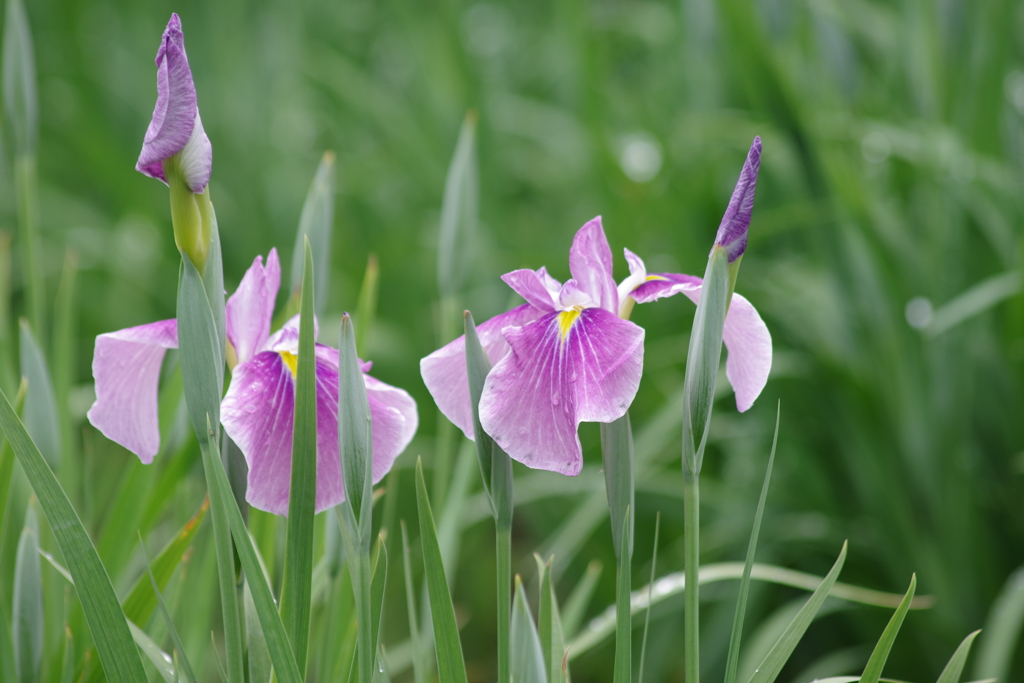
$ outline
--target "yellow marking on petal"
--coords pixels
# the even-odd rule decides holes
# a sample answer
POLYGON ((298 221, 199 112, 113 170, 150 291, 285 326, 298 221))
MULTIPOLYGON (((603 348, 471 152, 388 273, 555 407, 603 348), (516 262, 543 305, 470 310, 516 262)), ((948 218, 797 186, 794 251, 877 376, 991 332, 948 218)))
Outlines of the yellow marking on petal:
POLYGON ((558 324, 561 341, 564 343, 574 322, 578 319, 582 311, 582 307, 578 306, 574 306, 573 308, 567 311, 560 312, 557 317, 558 324))
POLYGON ((278 353, 290 370, 294 379, 297 374, 297 355, 287 351, 282 351, 278 353))
POLYGON ((656 275, 650 275, 646 276, 645 281, 652 281, 657 280, 664 281, 668 281, 668 278, 656 275))

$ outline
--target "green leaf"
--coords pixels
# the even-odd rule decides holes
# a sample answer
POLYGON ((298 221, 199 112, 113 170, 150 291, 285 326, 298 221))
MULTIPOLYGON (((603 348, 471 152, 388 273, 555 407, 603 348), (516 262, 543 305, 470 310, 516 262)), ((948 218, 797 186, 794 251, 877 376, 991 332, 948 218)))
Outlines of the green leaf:
POLYGON ((916 574, 913 574, 906 595, 887 625, 875 647, 861 676, 860 683, 878 683, 884 666, 913 598, 916 588, 916 574))
POLYGON ((301 675, 305 672, 309 634, 314 521, 317 481, 317 398, 316 360, 314 344, 314 274, 310 245, 307 240, 304 245, 305 261, 301 292, 299 345, 295 389, 295 407, 292 446, 291 478, 288 511, 284 577, 281 604, 281 616, 287 630, 301 675))
POLYGON ((74 642, 70 628, 65 623, 65 645, 62 660, 62 665, 60 683, 71 683, 74 679, 75 666, 74 657, 74 642))
POLYGON ((75 582, 81 603, 108 681, 115 683, 145 681, 145 674, 125 618, 106 572, 86 531, 52 472, 15 413, 4 394, 0 406, 0 426, 9 440, 38 499, 75 582))
POLYGON ((547 683, 546 661, 543 655, 541 645, 525 595, 520 576, 516 575, 511 621, 511 640, 510 644, 511 662, 511 678, 516 683, 547 683))
POLYGON ((40 680, 43 640, 43 600, 38 540, 39 534, 35 511, 30 503, 26 512, 25 523, 18 543, 13 588, 13 608, 12 612, 14 659, 18 680, 24 683, 33 683, 40 680))
POLYGON ((417 503, 424 565, 434 633, 435 649, 440 680, 446 683, 466 683, 467 679, 461 644, 454 609, 449 590, 423 475, 422 462, 418 457, 416 472, 417 503))
MULTIPOLYGON (((618 571, 616 579, 616 635, 613 683, 630 683, 632 672, 631 657, 632 653, 631 630, 631 555, 623 551, 619 557, 618 571)), ((623 511, 622 522, 622 543, 624 548, 632 548, 632 530, 630 522, 632 517, 632 509, 628 507, 623 511)))
POLYGON ((376 652, 379 639, 381 624, 388 564, 387 552, 383 536, 379 536, 372 571, 370 599, 371 615, 372 619, 371 628, 373 651, 376 652))
POLYGON ((130 621, 129 626, 133 637, 139 649, 150 661, 165 683, 177 683, 178 680, 172 658, 166 653, 143 631, 130 621))
POLYGON ((695 475, 699 474, 710 421, 721 352, 724 323, 728 305, 728 293, 729 279, 727 254, 721 248, 716 247, 711 251, 691 332, 684 379, 683 442, 683 459, 688 471, 695 475))
POLYGON ((971 287, 947 303, 937 308, 932 315, 929 323, 923 330, 928 337, 935 337, 965 321, 982 313, 1003 301, 1018 294, 1024 287, 1024 273, 1018 270, 1013 270, 990 277, 971 287))
POLYGON ((356 336, 356 342, 357 350, 361 357, 367 357, 367 345, 376 315, 379 287, 379 265, 377 255, 371 253, 368 257, 363 280, 360 290, 356 312, 355 321, 358 325, 356 336))
POLYGON ((8 0, 6 14, 3 51, 3 86, 6 117, 13 135, 15 155, 29 155, 35 153, 38 136, 38 101, 32 36, 24 6, 20 0, 8 0))
MULTIPOLYGON (((9 521, 6 517, 8 502, 11 491, 11 483, 14 467, 15 455, 11 446, 4 433, 0 431, 0 543, 2 543, 5 529, 9 521)), ((27 389, 27 381, 23 379, 20 384, 18 392, 15 398, 14 409, 17 414, 22 413, 27 389)))
POLYGON ((244 581, 243 591, 247 644, 247 658, 250 683, 270 683, 272 668, 272 664, 264 635, 256 611, 248 581, 244 581))
POLYGON ((320 297, 315 303, 315 314, 322 315, 327 301, 328 281, 330 274, 330 244, 334 218, 335 172, 335 154, 331 151, 325 151, 307 194, 300 218, 292 260, 291 271, 291 291, 293 296, 298 297, 303 283, 307 244, 315 259, 313 287, 320 297))
POLYGON ((563 664, 565 653, 565 640, 552 578, 552 568, 553 556, 544 564, 539 555, 534 554, 540 576, 540 594, 538 610, 538 631, 544 661, 550 683, 568 683, 568 673, 563 664))
POLYGON ((425 683, 427 667, 425 661, 420 636, 415 603, 416 599, 416 593, 413 586, 413 580, 411 567, 408 536, 405 521, 401 520, 404 577, 408 620, 409 618, 410 637, 412 652, 412 660, 415 683, 425 683))
POLYGON ((593 595, 602 572, 603 566, 599 560, 594 559, 590 561, 583 576, 571 592, 565 604, 562 622, 565 634, 570 637, 576 635, 593 595))
POLYGON ((44 355, 33 335, 27 320, 21 319, 20 324, 20 364, 22 376, 28 380, 28 385, 23 414, 25 427, 51 468, 58 468, 61 461, 60 427, 57 420, 57 409, 50 375, 44 355))
POLYGON ((339 447, 346 498, 340 506, 345 515, 343 521, 350 526, 350 530, 360 549, 369 552, 372 511, 372 456, 371 421, 363 373, 357 355, 351 318, 346 314, 342 316, 339 356, 339 394, 338 405, 339 447))
POLYGON ((216 319, 203 281, 195 267, 188 258, 183 258, 180 273, 177 306, 177 324, 183 387, 191 423, 201 446, 210 439, 218 441, 220 436, 219 427, 220 404, 223 381, 223 351, 226 339, 218 332, 216 319), (211 435, 207 430, 207 414, 213 427, 211 435))
POLYGON ((172 640, 175 650, 176 672, 181 675, 188 681, 193 681, 197 680, 194 674, 190 663, 185 652, 180 636, 166 607, 155 577, 140 533, 139 540, 151 585, 159 605, 160 611, 172 640))
MULTIPOLYGON (((632 540, 634 523, 632 510, 636 507, 634 501, 633 440, 629 412, 611 423, 600 423, 600 430, 602 459, 612 531, 613 541, 616 557, 620 557, 622 553, 622 529, 617 520, 623 519, 626 511, 630 510, 630 516, 627 522, 632 540)), ((632 558, 633 548, 631 541, 627 549, 628 556, 632 558)))
POLYGON ((12 394, 15 390, 14 354, 15 346, 12 339, 11 304, 12 276, 13 270, 11 266, 11 234, 6 231, 0 231, 0 389, 12 394))
MULTIPOLYGON (((159 589, 164 590, 178 565, 189 548, 209 508, 208 497, 193 516, 165 546, 157 555, 150 567, 159 589)), ((157 605, 157 596, 147 576, 143 573, 138 578, 123 601, 122 606, 125 616, 136 624, 146 624, 157 605)))
POLYGON ((478 176, 476 163, 475 140, 478 115, 471 109, 466 115, 462 125, 454 154, 448 170, 444 192, 438 241, 438 287, 442 298, 450 297, 462 290, 469 267, 472 263, 473 244, 478 218, 478 176))
POLYGON ((737 678, 740 648, 746 604, 749 592, 751 570, 753 566, 758 538, 769 486, 775 456, 781 411, 781 403, 777 407, 777 415, 772 447, 756 512, 741 580, 730 640, 724 683, 735 683, 737 678))
POLYGON ((645 618, 638 677, 638 683, 642 683, 646 653, 646 646, 650 621, 652 595, 656 569, 659 533, 660 529, 660 510, 656 516, 656 521, 653 546, 652 557, 651 578, 648 587, 648 607, 645 613, 645 618))
POLYGON ((80 499, 81 461, 79 452, 75 448, 75 421, 70 415, 69 395, 76 378, 76 323, 78 310, 75 305, 75 285, 77 270, 77 258, 74 252, 67 250, 65 256, 56 298, 54 315, 55 321, 52 337, 52 378, 62 447, 61 452, 65 454, 59 474, 62 485, 72 499, 80 499))
POLYGON ((1024 567, 1019 567, 1007 580, 992 606, 986 619, 983 631, 985 635, 981 640, 978 656, 972 669, 972 679, 993 678, 1006 681, 1013 658, 1018 649, 1024 624, 1024 567))
POLYGON ((777 677, 830 592, 845 562, 848 544, 844 542, 841 552, 833 567, 768 653, 748 683, 772 683, 777 677))
POLYGON ((207 446, 202 451, 210 494, 211 511, 216 522, 218 511, 226 517, 236 549, 251 590, 254 604, 267 644, 279 683, 301 683, 302 679, 289 644, 289 640, 246 527, 237 506, 232 504, 230 487, 215 440, 211 439, 212 425, 208 433, 207 446))
POLYGON ((960 679, 973 642, 981 631, 980 629, 969 634, 960 644, 944 668, 936 683, 960 683, 960 679))

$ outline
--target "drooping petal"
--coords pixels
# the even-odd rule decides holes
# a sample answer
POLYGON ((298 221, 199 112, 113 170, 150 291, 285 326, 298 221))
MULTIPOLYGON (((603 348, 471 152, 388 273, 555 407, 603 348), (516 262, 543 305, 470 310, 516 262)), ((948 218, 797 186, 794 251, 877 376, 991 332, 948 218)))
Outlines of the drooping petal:
MULTIPOLYGON (((465 340, 463 335, 420 361, 421 375, 427 388, 441 412, 469 438, 474 439, 474 431, 465 357, 465 340)), ((523 304, 507 312, 494 317, 477 326, 478 336, 492 364, 496 364, 508 351, 508 345, 501 333, 502 328, 524 325, 540 317, 542 313, 528 304, 523 304)))
POLYGON ((234 347, 239 362, 245 363, 265 347, 269 335, 275 300, 280 284, 280 266, 276 249, 272 248, 267 258, 267 264, 264 269, 261 256, 256 257, 233 295, 226 302, 226 326, 228 339, 234 347))
POLYGON ((162 362, 167 349, 178 347, 176 321, 172 319, 99 335, 96 339, 92 369, 95 382, 96 400, 88 412, 88 420, 107 437, 136 454, 144 464, 149 464, 159 450, 160 440, 158 413, 158 387, 162 362))
POLYGON ((555 310, 554 301, 551 293, 547 288, 542 274, 537 271, 522 269, 503 274, 501 279, 535 308, 544 312, 551 312, 555 310))
MULTIPOLYGON (((297 313, 285 323, 282 328, 270 335, 266 341, 265 348, 277 351, 288 351, 294 354, 298 354, 298 346, 300 330, 300 317, 297 313)), ((314 341, 318 336, 319 327, 317 318, 314 315, 314 341)))
POLYGON ((580 421, 610 422, 624 415, 637 392, 642 370, 644 329, 598 307, 582 310, 547 314, 535 322, 503 332, 511 350, 492 370, 486 381, 480 405, 481 425, 510 456, 530 467, 577 475, 582 469, 582 453, 577 431, 580 421))
POLYGON ((397 457, 408 445, 418 429, 418 415, 415 401, 406 391, 392 386, 368 375, 364 374, 364 381, 367 391, 372 425, 373 469, 373 481, 378 482, 388 473, 397 457))
POLYGON ((601 308, 614 314, 618 312, 617 288, 613 277, 612 254, 602 227, 601 217, 598 216, 585 224, 575 235, 570 252, 570 271, 578 286, 589 295, 601 308))
POLYGON ((728 255, 728 259, 731 264, 744 253, 747 242, 747 235, 753 208, 756 183, 759 170, 762 146, 760 137, 755 137, 747 156, 728 206, 721 223, 715 241, 715 246, 724 248, 728 255))
POLYGON ((620 308, 619 313, 620 317, 627 318, 632 308, 632 302, 629 297, 633 290, 645 282, 647 274, 645 265, 642 259, 628 249, 624 249, 624 254, 630 270, 630 275, 617 285, 617 294, 620 308))
POLYGON ((144 174, 167 183, 161 163, 189 146, 189 152, 183 158, 186 181, 193 192, 202 192, 208 182, 212 160, 212 149, 199 119, 195 87, 185 51, 181 22, 177 14, 172 14, 163 35, 156 59, 158 96, 153 115, 144 139, 144 144, 135 168, 144 174))
MULTIPOLYGON (((757 311, 747 299, 734 292, 724 324, 723 339, 727 352, 726 375, 736 395, 737 409, 741 412, 748 410, 766 385, 772 362, 772 345, 770 332, 757 311)), ((673 291, 671 286, 665 288, 671 293, 658 296, 668 296, 682 290, 695 304, 699 302, 702 285, 701 279, 693 276, 664 274, 668 277, 685 278, 691 280, 673 291)), ((652 301, 659 297, 654 296, 644 300, 652 301)))
POLYGON ((629 293, 639 303, 646 303, 655 301, 660 298, 669 297, 681 292, 700 288, 702 281, 700 277, 684 274, 658 273, 645 276, 645 281, 629 293))

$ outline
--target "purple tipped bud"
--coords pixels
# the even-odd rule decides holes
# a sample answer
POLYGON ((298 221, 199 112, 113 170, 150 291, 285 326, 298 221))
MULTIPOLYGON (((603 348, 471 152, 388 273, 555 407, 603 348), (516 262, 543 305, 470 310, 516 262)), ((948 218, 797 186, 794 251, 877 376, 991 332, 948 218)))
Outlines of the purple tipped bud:
POLYGON ((212 167, 212 147, 205 133, 199 116, 195 86, 185 51, 181 22, 177 14, 172 14, 165 30, 156 56, 158 96, 153 115, 144 139, 144 144, 136 166, 136 170, 167 183, 162 163, 177 154, 182 177, 192 193, 202 193, 208 183, 212 167))
POLYGON ((727 252, 729 264, 744 254, 746 246, 748 230, 752 213, 756 183, 759 170, 762 146, 760 136, 754 139, 726 211, 724 215, 716 237, 715 246, 723 248, 727 252))

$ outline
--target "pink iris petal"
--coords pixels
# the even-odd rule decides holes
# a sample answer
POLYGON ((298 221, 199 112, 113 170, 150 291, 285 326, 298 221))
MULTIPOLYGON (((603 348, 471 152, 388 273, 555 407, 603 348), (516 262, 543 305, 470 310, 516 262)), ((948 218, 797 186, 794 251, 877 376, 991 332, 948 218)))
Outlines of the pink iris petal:
POLYGON ((555 308, 551 291, 547 288, 546 271, 542 273, 527 269, 521 269, 504 274, 501 279, 535 308, 544 312, 553 312, 555 308))
POLYGON ((271 249, 264 269, 261 256, 257 256, 240 283, 238 288, 226 303, 226 326, 228 339, 234 347, 239 362, 246 362, 263 349, 268 339, 276 296, 280 285, 280 266, 276 249, 271 249))
MULTIPOLYGON (((474 439, 474 431, 465 356, 465 336, 460 337, 421 360, 420 365, 422 378, 432 397, 444 416, 459 428, 470 439, 474 439)), ((507 354, 509 347, 501 333, 503 328, 524 325, 540 317, 543 313, 526 303, 477 325, 478 337, 492 364, 496 364, 507 354)))
MULTIPOLYGON (((295 382, 290 370, 279 353, 268 351, 257 354, 251 361, 235 367, 229 390, 222 403, 222 422, 228 434, 240 448, 250 467, 246 499, 255 507, 276 514, 287 515, 290 483, 295 396, 295 382)), ((317 392, 317 488, 315 510, 319 512, 340 503, 344 498, 338 446, 337 407, 338 397, 338 367, 318 352, 316 362, 317 392)), ((378 481, 387 473, 397 456, 408 445, 417 426, 416 404, 407 393, 364 375, 368 391, 373 439, 373 481, 378 481)))
POLYGON ((600 215, 585 224, 575 235, 570 252, 570 271, 578 286, 594 300, 595 304, 607 311, 614 313, 618 312, 617 288, 613 277, 612 254, 604 233, 600 215))
POLYGON ((163 34, 156 58, 158 96, 153 115, 145 136, 143 147, 135 168, 144 174, 166 182, 161 162, 188 148, 182 159, 182 166, 186 181, 193 192, 202 192, 208 182, 212 164, 212 149, 199 119, 195 86, 185 51, 180 19, 173 13, 163 34))
POLYGON ((512 350, 492 370, 487 378, 480 406, 481 425, 510 456, 530 467, 577 475, 582 469, 582 452, 577 430, 580 421, 610 422, 624 415, 637 391, 642 371, 644 330, 601 308, 584 309, 563 334, 567 318, 576 312, 552 313, 522 327, 506 328, 503 333, 512 350))
POLYGON ((760 137, 755 137, 716 236, 715 246, 725 248, 730 264, 744 253, 747 242, 747 235, 752 213, 756 185, 759 169, 762 146, 760 137))
POLYGON ((149 464, 159 450, 160 442, 158 411, 158 386, 162 361, 167 349, 178 347, 176 320, 171 319, 100 335, 96 339, 92 370, 95 381, 96 401, 88 412, 88 420, 107 437, 136 454, 144 464, 149 464))
MULTIPOLYGON (((741 295, 734 292, 724 326, 723 340, 728 352, 726 364, 726 376, 734 390, 738 410, 743 413, 750 408, 765 386, 770 372, 772 361, 772 349, 771 336, 764 322, 752 304, 741 295)), ((702 286, 702 279, 688 274, 658 274, 633 291, 631 295, 641 304, 682 292, 696 304, 699 300, 702 286)))
POLYGON ((535 271, 544 286, 553 297, 557 295, 563 285, 560 282, 548 274, 546 267, 543 266, 535 271))

